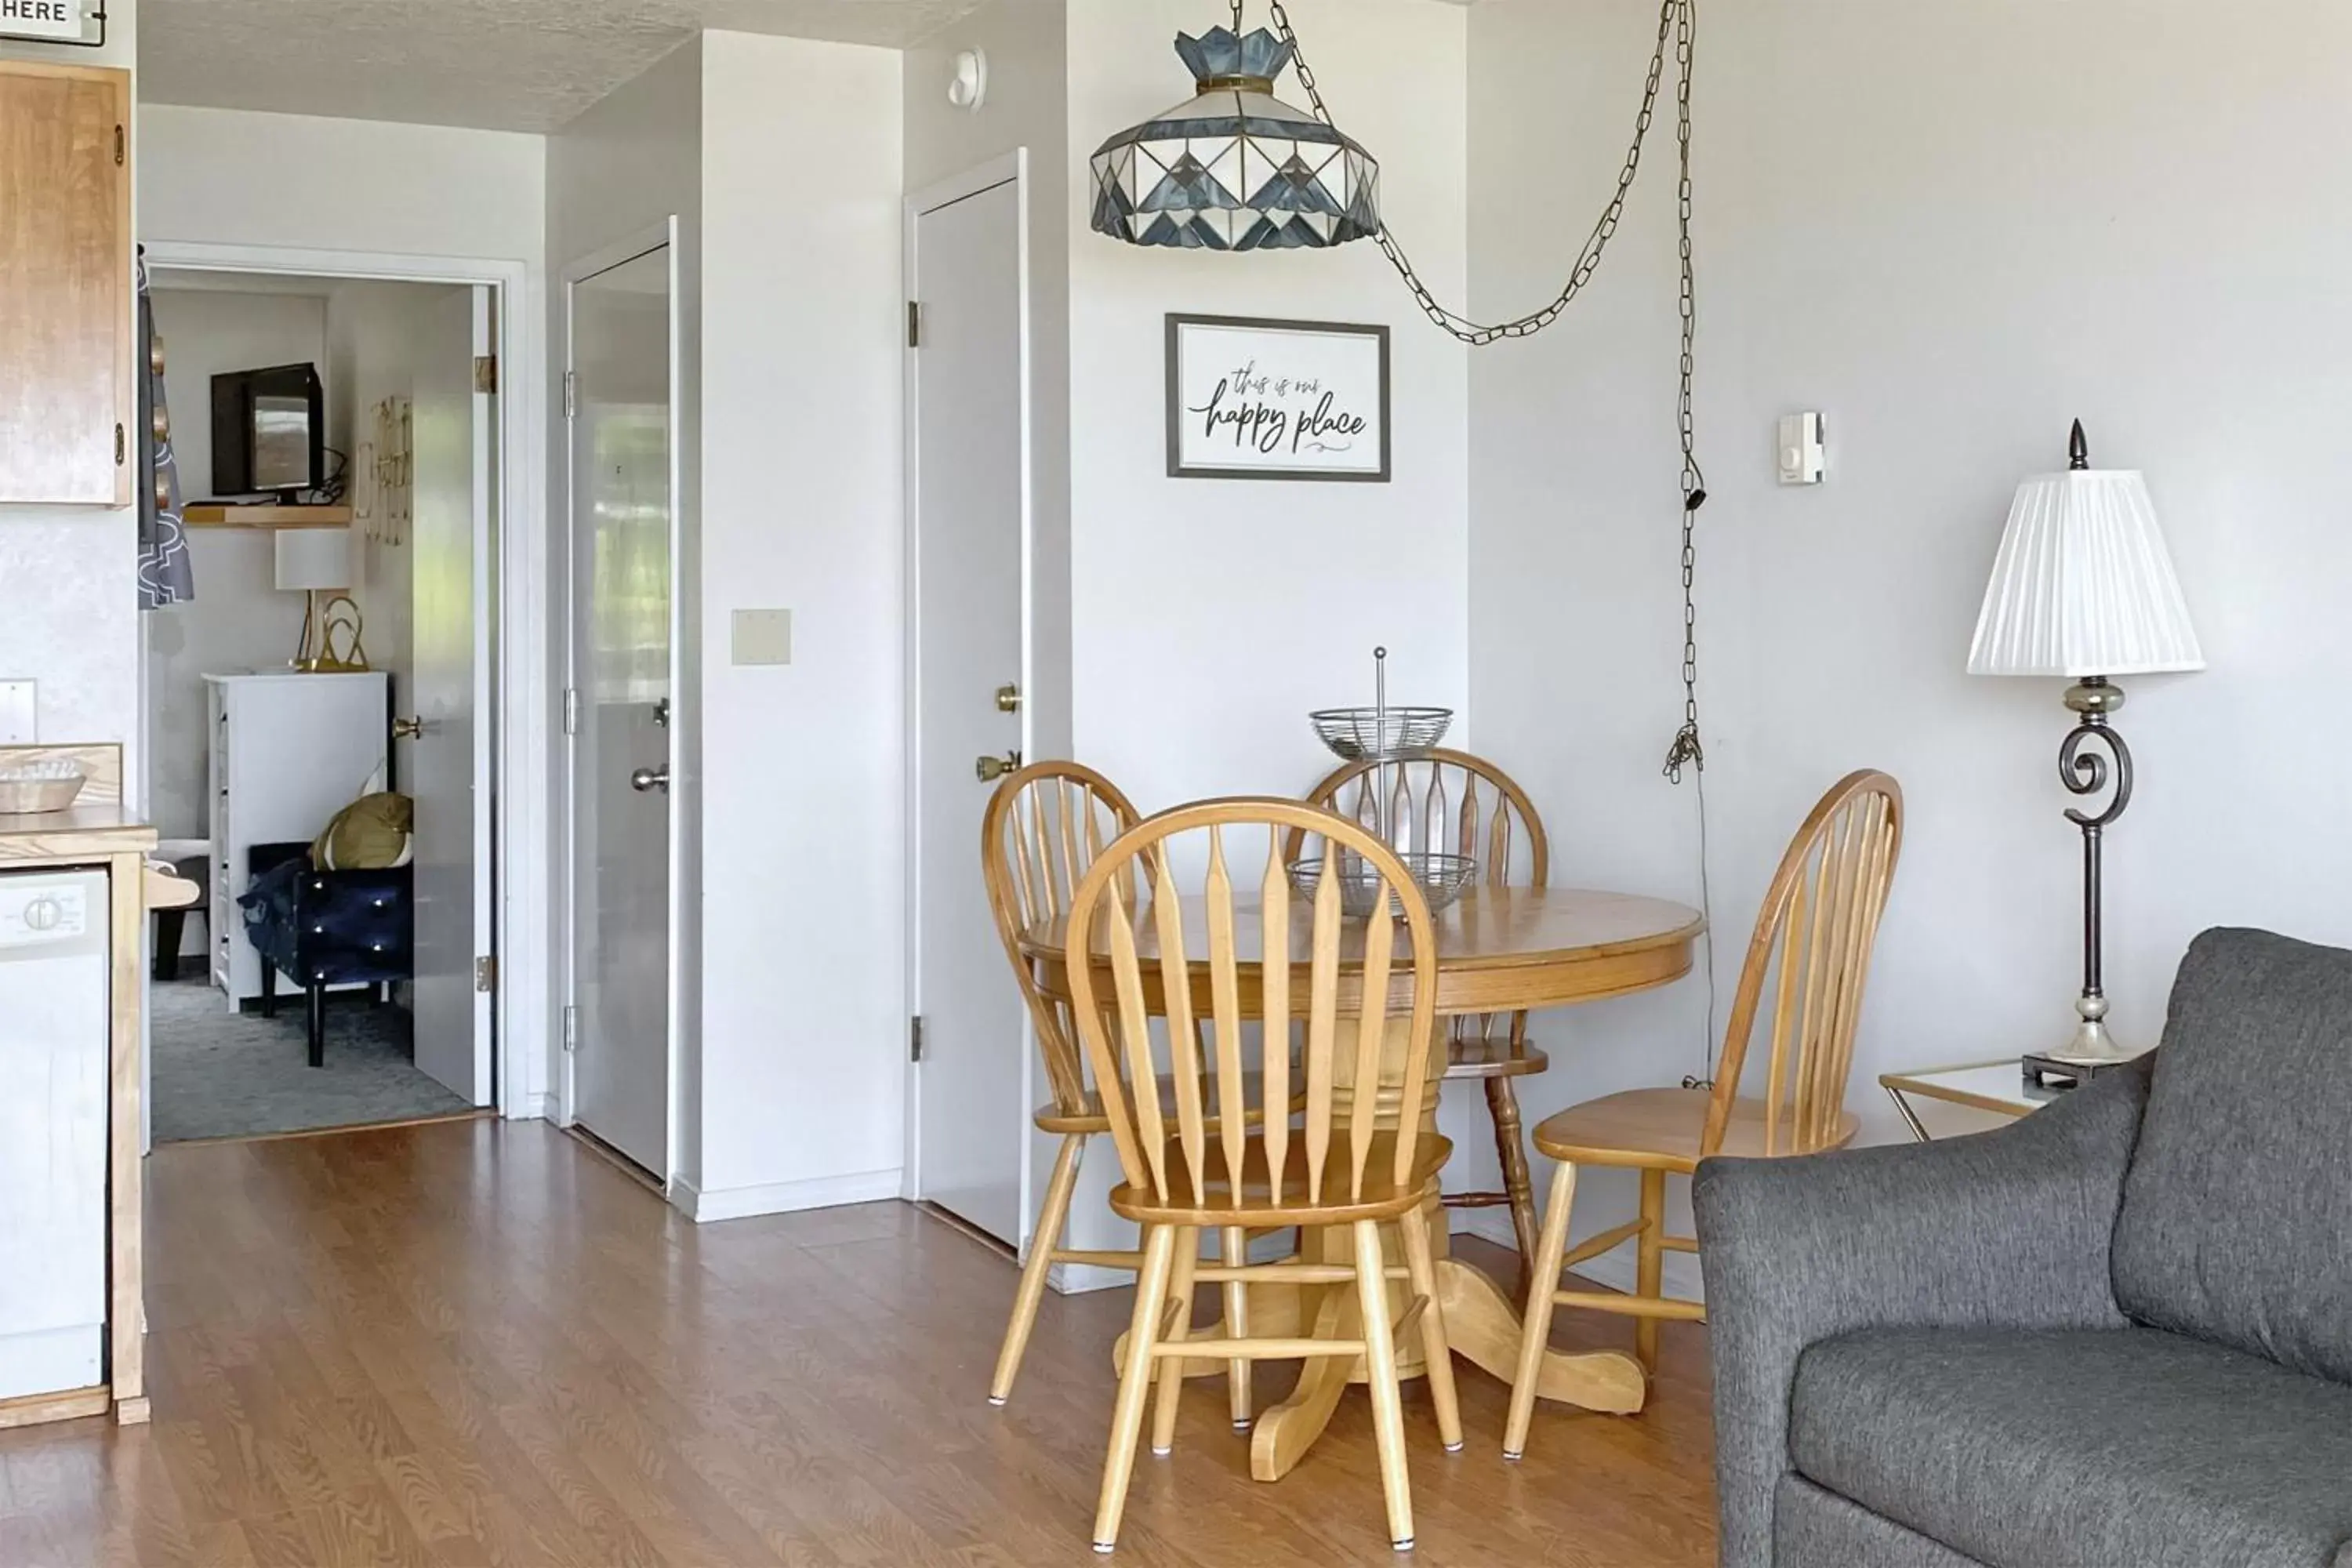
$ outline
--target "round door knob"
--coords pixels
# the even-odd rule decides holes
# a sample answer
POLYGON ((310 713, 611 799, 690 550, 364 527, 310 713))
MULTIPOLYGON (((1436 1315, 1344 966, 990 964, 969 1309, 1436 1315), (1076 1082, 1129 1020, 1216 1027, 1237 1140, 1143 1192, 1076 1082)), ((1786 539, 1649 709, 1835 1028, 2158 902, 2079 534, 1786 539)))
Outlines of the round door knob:
POLYGON ((1018 770, 1024 763, 1019 751, 1012 751, 1003 756, 984 755, 976 759, 975 768, 976 775, 981 782, 990 783, 1018 770))
POLYGON ((396 741, 404 740, 412 741, 420 740, 424 732, 425 723, 421 717, 394 718, 392 724, 393 738, 396 741))
POLYGON ((656 768, 639 768, 631 774, 631 786, 635 792, 646 793, 658 791, 666 794, 669 787, 669 768, 666 765, 656 768))

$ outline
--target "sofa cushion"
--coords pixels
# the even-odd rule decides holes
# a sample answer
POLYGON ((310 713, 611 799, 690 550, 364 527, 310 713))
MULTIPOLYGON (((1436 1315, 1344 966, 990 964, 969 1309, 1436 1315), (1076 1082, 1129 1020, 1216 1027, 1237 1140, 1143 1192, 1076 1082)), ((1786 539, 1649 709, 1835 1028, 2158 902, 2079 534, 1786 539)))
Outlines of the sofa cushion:
POLYGON ((2352 1539, 2352 1389, 2227 1348, 2155 1330, 1878 1330, 1842 1336, 1811 1346, 1800 1360, 1791 1398, 1791 1460, 1801 1476, 1876 1513, 1994 1568, 2330 1568, 2352 1539))
POLYGON ((1838 1568, 1981 1568, 1975 1561, 1820 1487, 1791 1472, 1783 1472, 1776 1488, 1772 1522, 1772 1561, 1789 1568, 1834 1565, 1838 1568))
POLYGON ((2260 1353, 2290 1367, 2352 1383, 2352 952, 2310 945, 2262 931, 2210 931, 2194 941, 2179 972, 2137 1149, 2126 1179, 2111 1254, 2116 1300, 2137 1321, 2260 1353))

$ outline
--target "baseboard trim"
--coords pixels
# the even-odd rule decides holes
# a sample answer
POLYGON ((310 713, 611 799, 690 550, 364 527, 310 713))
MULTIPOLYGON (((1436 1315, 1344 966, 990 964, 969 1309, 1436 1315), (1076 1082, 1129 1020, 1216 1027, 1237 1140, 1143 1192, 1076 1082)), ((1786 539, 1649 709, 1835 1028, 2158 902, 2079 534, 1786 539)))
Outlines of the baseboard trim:
POLYGON ((683 1176, 675 1180, 672 1202, 698 1225, 872 1202, 898 1199, 902 1172, 895 1167, 887 1170, 782 1183, 705 1190, 683 1176))
MULTIPOLYGON (((1608 1289, 1629 1293, 1635 1289, 1636 1263, 1633 1248, 1629 1245, 1576 1266, 1575 1273, 1608 1289)), ((1499 1208, 1455 1213, 1454 1229, 1458 1234, 1469 1234, 1515 1252, 1518 1245, 1507 1210, 1499 1208)), ((1689 1254, 1669 1253, 1663 1259, 1663 1286, 1667 1296, 1704 1302, 1703 1276, 1697 1257, 1689 1254)))

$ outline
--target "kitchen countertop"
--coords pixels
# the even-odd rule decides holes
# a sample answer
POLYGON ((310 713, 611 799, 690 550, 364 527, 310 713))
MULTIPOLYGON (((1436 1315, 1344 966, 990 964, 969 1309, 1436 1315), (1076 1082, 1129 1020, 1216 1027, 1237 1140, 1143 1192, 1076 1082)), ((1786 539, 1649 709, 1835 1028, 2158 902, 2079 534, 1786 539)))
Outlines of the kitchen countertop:
POLYGON ((76 806, 62 812, 33 814, 0 814, 0 862, 30 860, 51 861, 89 860, 121 853, 152 851, 158 841, 158 830, 119 805, 110 802, 76 806))

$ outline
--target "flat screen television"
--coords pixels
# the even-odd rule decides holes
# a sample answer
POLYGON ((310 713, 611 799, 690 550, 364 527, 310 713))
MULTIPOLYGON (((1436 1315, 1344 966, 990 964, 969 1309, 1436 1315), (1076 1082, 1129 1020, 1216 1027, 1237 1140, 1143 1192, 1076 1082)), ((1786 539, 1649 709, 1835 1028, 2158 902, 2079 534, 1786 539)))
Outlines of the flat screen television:
POLYGON ((213 489, 222 498, 273 493, 290 502, 299 492, 317 489, 325 482, 323 387, 315 365, 299 363, 219 374, 212 378, 213 489))

